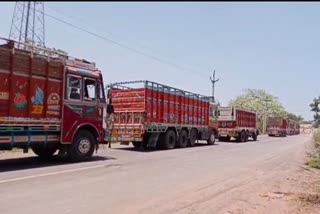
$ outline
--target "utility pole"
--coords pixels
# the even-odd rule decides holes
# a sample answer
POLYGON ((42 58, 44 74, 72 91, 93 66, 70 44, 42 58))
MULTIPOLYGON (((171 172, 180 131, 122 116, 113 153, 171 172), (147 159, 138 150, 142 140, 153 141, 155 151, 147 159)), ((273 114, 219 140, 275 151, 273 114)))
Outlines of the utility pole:
POLYGON ((269 102, 271 101, 269 97, 267 97, 263 100, 264 102, 263 117, 263 131, 264 135, 266 133, 266 129, 267 115, 267 108, 268 102, 269 102))
POLYGON ((219 79, 215 79, 215 69, 213 72, 213 76, 211 77, 210 75, 210 79, 212 84, 212 94, 213 102, 215 102, 215 96, 214 94, 215 90, 214 92, 215 87, 215 83, 219 81, 219 79))

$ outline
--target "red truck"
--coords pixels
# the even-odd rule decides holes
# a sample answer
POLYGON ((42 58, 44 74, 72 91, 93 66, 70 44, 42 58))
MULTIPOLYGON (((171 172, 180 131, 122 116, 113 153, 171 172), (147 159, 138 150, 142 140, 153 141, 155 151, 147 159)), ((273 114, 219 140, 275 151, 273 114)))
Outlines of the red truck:
POLYGON ((235 138, 239 142, 247 142, 250 136, 255 142, 259 133, 257 126, 257 115, 256 111, 238 107, 218 107, 218 123, 219 141, 230 141, 231 138, 235 138))
POLYGON ((287 135, 287 131, 288 121, 286 118, 280 117, 268 117, 267 122, 267 132, 269 136, 275 136, 286 137, 287 135))
POLYGON ((150 81, 143 80, 141 81, 134 81, 114 83, 109 85, 108 92, 108 98, 114 109, 113 122, 111 126, 107 127, 111 133, 111 140, 119 142, 128 145, 131 141, 134 147, 142 149, 148 147, 156 147, 166 149, 172 149, 176 147, 183 148, 190 146, 194 146, 198 140, 206 140, 209 145, 213 145, 218 134, 216 115, 217 104, 211 102, 209 97, 204 96, 150 81))
POLYGON ((14 148, 22 148, 26 153, 30 147, 41 158, 51 157, 58 149, 61 154, 67 155, 73 161, 84 161, 90 158, 100 142, 104 140, 103 119, 103 110, 106 106, 102 74, 93 63, 58 54, 56 52, 1 38, 0 49, 0 78, 2 82, 0 86, 0 150, 10 150, 14 148))

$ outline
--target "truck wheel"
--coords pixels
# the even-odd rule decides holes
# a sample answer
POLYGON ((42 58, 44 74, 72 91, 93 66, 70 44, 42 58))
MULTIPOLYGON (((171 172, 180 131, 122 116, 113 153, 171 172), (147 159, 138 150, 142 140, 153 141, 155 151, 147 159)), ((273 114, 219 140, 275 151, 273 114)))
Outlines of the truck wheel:
POLYGON ((188 141, 188 145, 191 146, 191 147, 195 145, 197 137, 197 133, 195 129, 192 129, 190 133, 190 136, 188 141))
POLYGON ((94 151, 95 146, 95 142, 94 137, 89 131, 85 130, 80 130, 75 135, 73 143, 69 145, 68 152, 69 159, 73 162, 85 161, 90 159, 91 158, 94 151))
POLYGON ((39 156, 40 159, 50 159, 57 150, 57 148, 53 147, 32 147, 33 152, 38 156, 39 156))
POLYGON ((178 147, 181 148, 186 148, 188 144, 188 135, 186 130, 182 130, 180 133, 178 144, 178 147))
POLYGON ((253 140, 253 141, 257 141, 257 134, 255 133, 254 132, 252 136, 253 140))
POLYGON ((238 142, 245 142, 245 141, 247 137, 246 138, 246 134, 243 130, 242 133, 241 131, 237 139, 238 142))
POLYGON ((174 149, 176 145, 176 135, 174 131, 172 130, 168 130, 165 135, 165 137, 163 147, 165 149, 174 149))
POLYGON ((215 143, 216 137, 215 133, 213 132, 211 132, 207 141, 208 145, 213 145, 215 143))

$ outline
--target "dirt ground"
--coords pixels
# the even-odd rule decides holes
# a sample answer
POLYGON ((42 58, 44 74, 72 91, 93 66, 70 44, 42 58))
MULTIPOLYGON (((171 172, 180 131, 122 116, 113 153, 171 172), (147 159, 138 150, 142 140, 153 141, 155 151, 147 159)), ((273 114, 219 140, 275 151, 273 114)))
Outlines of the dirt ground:
POLYGON ((263 189, 266 191, 251 191, 251 196, 246 200, 239 200, 223 211, 230 214, 267 214, 271 213, 274 214, 278 213, 285 214, 283 213, 298 214, 316 214, 320 213, 320 170, 313 169, 305 165, 309 155, 313 148, 311 144, 307 144, 305 148, 305 153, 306 155, 304 161, 295 167, 295 169, 285 176, 276 176, 270 181, 263 183, 263 189))

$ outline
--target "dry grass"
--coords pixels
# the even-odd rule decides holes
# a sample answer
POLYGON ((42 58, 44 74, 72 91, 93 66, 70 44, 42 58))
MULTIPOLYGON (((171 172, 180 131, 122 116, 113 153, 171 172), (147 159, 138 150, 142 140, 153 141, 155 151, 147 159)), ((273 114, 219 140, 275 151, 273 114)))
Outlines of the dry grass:
POLYGON ((307 161, 307 165, 308 165, 313 168, 320 169, 320 131, 318 130, 314 132, 313 136, 315 149, 314 153, 309 157, 311 158, 307 161))

